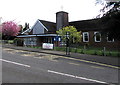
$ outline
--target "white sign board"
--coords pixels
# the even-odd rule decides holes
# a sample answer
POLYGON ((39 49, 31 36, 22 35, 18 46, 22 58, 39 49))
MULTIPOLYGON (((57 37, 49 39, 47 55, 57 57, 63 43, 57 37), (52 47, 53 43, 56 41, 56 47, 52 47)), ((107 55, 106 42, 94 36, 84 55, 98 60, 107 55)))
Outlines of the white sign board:
POLYGON ((53 44, 47 43, 43 43, 42 48, 45 49, 53 49, 53 44))

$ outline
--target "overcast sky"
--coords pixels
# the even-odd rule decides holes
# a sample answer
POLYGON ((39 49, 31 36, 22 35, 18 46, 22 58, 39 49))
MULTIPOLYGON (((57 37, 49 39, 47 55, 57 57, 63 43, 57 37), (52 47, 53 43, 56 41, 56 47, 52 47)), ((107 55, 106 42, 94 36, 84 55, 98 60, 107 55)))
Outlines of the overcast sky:
POLYGON ((0 17, 2 17, 2 21, 7 21, 14 20, 19 24, 25 25, 24 24, 25 22, 30 23, 30 26, 32 26, 38 18, 39 19, 49 21, 56 22, 56 12, 61 11, 61 10, 65 11, 69 13, 69 21, 83 20, 90 19, 94 18, 95 17, 99 14, 99 10, 103 7, 100 5, 95 5, 95 1, 97 0, 0 0, 0 17))

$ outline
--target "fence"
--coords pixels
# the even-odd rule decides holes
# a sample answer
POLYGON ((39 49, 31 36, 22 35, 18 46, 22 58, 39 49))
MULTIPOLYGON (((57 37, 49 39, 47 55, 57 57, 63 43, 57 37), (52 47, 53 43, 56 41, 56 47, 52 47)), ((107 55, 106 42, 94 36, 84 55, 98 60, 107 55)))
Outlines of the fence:
MULTIPOLYGON (((98 47, 85 45, 72 44, 74 45, 70 45, 69 48, 70 54, 74 53, 87 54, 93 55, 106 56, 111 56, 120 57, 120 51, 116 49, 112 49, 105 47, 98 47)), ((66 51, 66 46, 64 45, 65 46, 58 47, 54 47, 53 51, 54 50, 67 52, 66 51)), ((2 40, 2 43, 5 44, 15 44, 13 40, 2 40)), ((36 46, 38 47, 34 46, 32 48, 42 49, 43 48, 36 46)))
MULTIPOLYGON (((104 47, 100 47, 88 46, 82 45, 78 45, 74 46, 76 45, 72 46, 71 44, 70 49, 70 54, 74 53, 87 54, 93 55, 106 56, 112 56, 119 57, 120 55, 120 51, 119 51, 116 49, 117 50, 113 49, 115 50, 108 48, 104 47)), ((66 47, 65 46, 63 47, 55 47, 54 50, 57 50, 66 52, 66 47)))

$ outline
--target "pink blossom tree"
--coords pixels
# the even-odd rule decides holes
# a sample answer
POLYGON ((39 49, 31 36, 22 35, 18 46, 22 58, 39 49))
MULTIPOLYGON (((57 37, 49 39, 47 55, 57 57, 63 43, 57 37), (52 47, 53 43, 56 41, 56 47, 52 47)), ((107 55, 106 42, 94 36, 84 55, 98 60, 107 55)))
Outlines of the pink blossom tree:
POLYGON ((4 22, 2 25, 1 29, 0 30, 2 29, 2 35, 9 36, 17 36, 20 30, 20 28, 15 22, 11 21, 6 21, 8 22, 4 22))
POLYGON ((6 39, 4 40, 8 39, 7 40, 11 39, 15 39, 13 38, 18 35, 19 31, 21 30, 20 26, 18 26, 15 22, 11 21, 9 21, 2 23, 0 26, 0 35, 2 35, 2 39, 6 39))

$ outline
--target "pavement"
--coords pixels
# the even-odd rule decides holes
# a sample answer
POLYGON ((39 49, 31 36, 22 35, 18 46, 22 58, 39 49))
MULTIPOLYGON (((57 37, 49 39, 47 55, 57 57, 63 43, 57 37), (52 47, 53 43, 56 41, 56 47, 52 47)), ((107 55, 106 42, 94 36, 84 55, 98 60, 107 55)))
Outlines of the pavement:
POLYGON ((33 52, 38 52, 43 53, 56 55, 61 56, 63 56, 63 58, 70 59, 82 62, 95 64, 104 66, 116 68, 120 68, 120 64, 118 63, 120 59, 119 57, 105 56, 91 55, 76 53, 71 53, 70 56, 66 56, 66 53, 64 52, 59 51, 47 50, 40 49, 34 48, 24 47, 12 45, 8 44, 10 45, 6 44, 3 44, 2 47, 15 49, 18 50, 23 50, 33 52))

